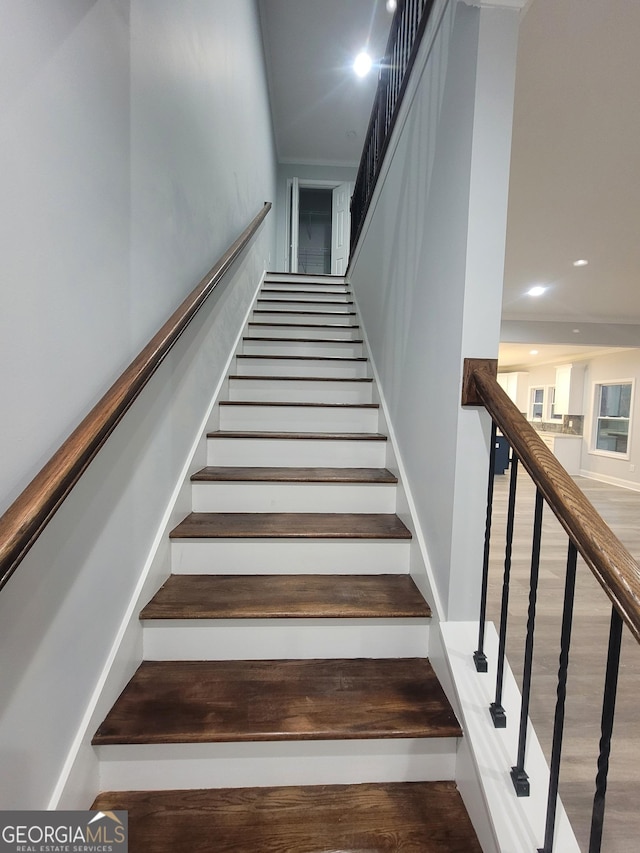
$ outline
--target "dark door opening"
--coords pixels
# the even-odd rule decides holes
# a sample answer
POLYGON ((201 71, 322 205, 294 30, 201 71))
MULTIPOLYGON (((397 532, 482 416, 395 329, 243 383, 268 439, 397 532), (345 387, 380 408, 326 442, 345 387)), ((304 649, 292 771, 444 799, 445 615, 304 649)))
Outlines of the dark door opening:
POLYGON ((298 272, 310 274, 331 274, 332 218, 332 189, 300 188, 299 193, 298 265, 298 272))

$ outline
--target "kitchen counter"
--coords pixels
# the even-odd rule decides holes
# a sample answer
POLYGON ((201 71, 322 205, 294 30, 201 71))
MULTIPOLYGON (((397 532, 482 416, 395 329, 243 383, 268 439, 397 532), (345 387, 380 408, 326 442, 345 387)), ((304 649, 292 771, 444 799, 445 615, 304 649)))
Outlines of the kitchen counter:
POLYGON ((574 476, 580 474, 580 469, 582 445, 582 436, 538 430, 538 434, 545 444, 557 458, 570 475, 574 476))

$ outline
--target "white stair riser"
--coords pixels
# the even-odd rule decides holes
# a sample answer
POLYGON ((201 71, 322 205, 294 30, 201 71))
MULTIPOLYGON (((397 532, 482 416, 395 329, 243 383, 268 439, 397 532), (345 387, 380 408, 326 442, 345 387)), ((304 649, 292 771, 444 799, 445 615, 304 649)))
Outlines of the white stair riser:
POLYGON ((360 328, 356 326, 331 324, 330 327, 311 324, 303 326, 292 321, 290 324, 270 324, 265 321, 260 321, 264 325, 251 321, 248 325, 248 334, 254 336, 288 338, 319 339, 329 338, 343 340, 359 339, 360 333, 360 328))
POLYGON ((356 314, 345 311, 336 310, 334 311, 307 311, 300 310, 296 311, 284 312, 268 311, 264 312, 258 311, 254 311, 252 317, 252 322, 269 323, 283 323, 310 324, 323 326, 326 324, 355 324, 357 321, 356 314))
POLYGON ((290 284, 294 286, 306 286, 311 285, 332 287, 345 285, 345 276, 339 275, 333 276, 313 274, 305 275, 301 275, 290 273, 269 273, 264 277, 264 285, 281 284, 290 284))
POLYGON ((193 482, 192 487, 192 507, 194 512, 337 512, 394 513, 396 509, 396 486, 391 484, 281 483, 253 482, 193 482))
POLYGON ((372 382, 317 380, 307 381, 303 378, 297 379, 282 379, 266 377, 264 378, 230 379, 228 399, 237 401, 352 403, 372 403, 372 382))
POLYGON ((273 293, 275 291, 286 296, 288 294, 296 294, 290 298, 298 298, 299 294, 308 294, 312 298, 323 298, 335 295, 341 296, 352 295, 350 287, 344 284, 340 284, 324 285, 316 283, 274 282, 265 282, 264 288, 261 289, 260 296, 264 293, 265 297, 272 295, 278 295, 273 293), (266 294, 265 291, 271 291, 266 294))
POLYGON ((377 574, 383 573, 403 574, 409 571, 410 540, 406 540, 306 539, 222 539, 202 540, 172 540, 171 549, 171 569, 174 574, 210 574, 214 572, 233 574, 377 574))
POLYGON ((283 376, 311 376, 341 378, 364 378, 368 376, 368 361, 328 360, 301 360, 294 358, 277 359, 273 358, 253 358, 237 357, 236 362, 236 371, 237 375, 266 376, 272 377, 283 376))
POLYGON ((253 742, 249 743, 102 746, 97 749, 100 765, 100 790, 148 790, 291 785, 350 784, 372 782, 454 780, 457 744, 456 738, 424 739, 386 739, 253 742))
POLYGON ((291 658, 294 649, 296 659, 349 658, 382 658, 427 657, 428 651, 429 619, 339 619, 192 620, 156 620, 143 622, 143 660, 285 660, 291 658))
POLYGON ((270 294, 263 296, 259 296, 255 305, 256 310, 289 311, 327 311, 331 312, 354 311, 353 302, 344 294, 330 294, 321 299, 309 293, 306 297, 296 294, 288 300, 285 294, 275 295, 270 294))
POLYGON ((254 308, 294 308, 299 309, 307 306, 315 308, 328 307, 330 306, 332 310, 350 304, 353 311, 353 295, 345 290, 339 292, 335 291, 322 293, 302 290, 293 290, 289 291, 284 290, 263 290, 259 293, 254 308))
POLYGON ((326 432, 345 432, 376 433, 378 426, 378 409, 374 408, 283 406, 254 406, 241 404, 229 406, 220 405, 220 429, 225 430, 253 431, 326 432))
MULTIPOLYGON (((276 340, 253 340, 243 340, 243 354, 272 355, 334 356, 349 357, 360 357, 363 352, 363 344, 349 340, 327 341, 276 340)), ((268 335, 261 333, 257 337, 269 337, 268 335)))
POLYGON ((386 442, 378 441, 297 439, 276 439, 228 438, 209 438, 207 445, 207 465, 244 466, 331 467, 384 467, 386 463, 386 442))

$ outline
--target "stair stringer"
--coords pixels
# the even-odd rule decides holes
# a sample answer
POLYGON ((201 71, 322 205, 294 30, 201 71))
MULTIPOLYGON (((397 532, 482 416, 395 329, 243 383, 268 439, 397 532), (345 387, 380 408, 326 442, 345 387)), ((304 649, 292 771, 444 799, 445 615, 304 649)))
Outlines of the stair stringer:
MULTIPOLYGON (((380 428, 388 434, 387 466, 398 478, 396 513, 413 533, 410 555, 410 573, 416 585, 432 606, 432 620, 429 641, 429 659, 466 735, 458 741, 455 780, 482 847, 485 853, 528 853, 542 845, 549 771, 542 749, 530 721, 528 736, 527 771, 535 786, 535 794, 528 798, 518 798, 515 794, 509 771, 516 761, 518 728, 516 724, 500 731, 494 727, 488 709, 492 699, 490 674, 477 674, 471 657, 477 644, 478 623, 446 622, 431 569, 426 542, 406 475, 406 467, 401 457, 381 382, 371 350, 361 312, 357 309, 361 331, 374 380, 374 401, 380 403, 380 428), (478 696, 483 696, 484 703, 479 707, 478 696)), ((563 806, 559 799, 557 817, 556 846, 565 853, 579 853, 579 847, 563 806)), ((511 720, 519 719, 520 693, 509 665, 505 659, 505 707, 509 707, 511 720)), ((493 623, 488 623, 485 639, 492 660, 497 660, 497 635, 493 623)), ((357 295, 353 293, 354 304, 358 307, 357 295)))
POLYGON ((95 730, 126 685, 143 659, 143 629, 139 619, 140 610, 158 588, 164 583, 171 573, 171 548, 169 532, 190 510, 192 502, 191 475, 206 464, 207 452, 207 433, 217 421, 217 404, 228 385, 230 368, 241 345, 242 338, 267 273, 265 269, 258 281, 218 382, 215 387, 203 418, 194 434, 194 439, 168 502, 115 638, 103 667, 96 679, 96 684, 71 749, 48 804, 50 810, 88 808, 95 794, 95 778, 99 771, 100 759, 91 742, 95 730))
MULTIPOLYGON (((371 349, 355 292, 353 297, 358 313, 364 347, 374 379, 374 400, 380 404, 380 430, 388 434, 387 466, 398 478, 396 513, 412 532, 413 536, 410 547, 410 573, 417 587, 432 606, 432 619, 429 640, 429 659, 446 695, 461 723, 465 736, 458 741, 455 770, 455 780, 480 842, 485 853, 504 853, 510 847, 500 847, 496 827, 496 816, 492 814, 473 747, 469 742, 474 733, 468 729, 462 709, 461 694, 457 686, 449 652, 445 640, 447 624, 443 617, 445 611, 435 583, 425 538, 406 474, 406 466, 401 456, 380 377, 371 349)), ((507 780, 511 783, 507 769, 507 780)))
MULTIPOLYGON (((507 728, 495 729, 489 711, 489 704, 494 700, 495 682, 495 668, 490 667, 488 673, 476 673, 472 656, 477 644, 478 623, 473 622, 449 622, 440 625, 439 637, 455 691, 454 697, 448 695, 465 733, 458 751, 456 782, 484 849, 514 853, 526 853, 541 848, 544 839, 549 773, 549 768, 530 719, 528 723, 525 769, 529 777, 531 792, 530 797, 517 797, 510 776, 511 767, 516 763, 521 702, 521 695, 509 663, 505 658, 502 703, 508 719, 507 728), (485 848, 483 838, 476 823, 476 816, 481 809, 489 815, 494 846, 485 848)), ((554 849, 566 853, 579 853, 580 849, 562 803, 558 796, 554 849)), ((485 625, 484 649, 490 662, 498 660, 498 637, 494 624, 490 622, 485 625)))

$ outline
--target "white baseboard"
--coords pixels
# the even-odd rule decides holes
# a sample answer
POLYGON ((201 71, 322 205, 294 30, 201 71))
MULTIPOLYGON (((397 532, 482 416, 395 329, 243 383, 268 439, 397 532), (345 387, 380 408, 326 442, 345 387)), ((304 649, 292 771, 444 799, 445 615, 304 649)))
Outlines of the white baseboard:
POLYGON ((640 483, 587 470, 581 469, 579 472, 579 476, 608 484, 617 486, 631 490, 640 492, 640 483))
POLYGON ((51 810, 88 808, 87 795, 93 789, 97 794, 97 781, 99 777, 98 756, 91 743, 94 732, 143 659, 143 635, 138 613, 148 599, 170 574, 170 550, 169 533, 176 523, 191 510, 191 488, 190 477, 194 470, 206 464, 207 442, 206 435, 215 405, 224 386, 258 293, 265 277, 264 271, 257 285, 206 412, 199 425, 193 442, 168 503, 132 596, 125 612, 102 670, 99 674, 77 734, 47 806, 51 810))
MULTIPOLYGON (((493 623, 486 623, 485 650, 490 664, 488 673, 477 673, 472 659, 473 651, 477 646, 477 621, 440 624, 446 654, 457 696, 461 724, 465 733, 465 744, 475 770, 475 779, 470 771, 469 760, 456 780, 470 815, 482 814, 488 811, 493 837, 480 837, 488 829, 483 823, 473 822, 484 850, 505 853, 528 853, 542 847, 544 838, 549 772, 543 752, 530 722, 527 733, 526 768, 532 792, 529 797, 516 797, 509 770, 516 763, 521 699, 518 687, 507 662, 505 667, 502 703, 507 715, 508 725, 503 729, 496 729, 490 717, 489 706, 494 698, 498 637, 493 623)), ((554 849, 563 853, 579 853, 579 847, 561 802, 558 800, 554 849)))

